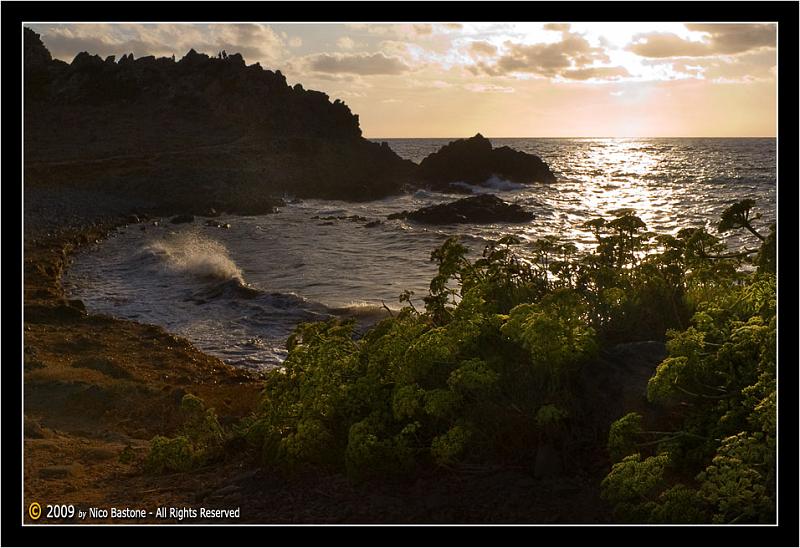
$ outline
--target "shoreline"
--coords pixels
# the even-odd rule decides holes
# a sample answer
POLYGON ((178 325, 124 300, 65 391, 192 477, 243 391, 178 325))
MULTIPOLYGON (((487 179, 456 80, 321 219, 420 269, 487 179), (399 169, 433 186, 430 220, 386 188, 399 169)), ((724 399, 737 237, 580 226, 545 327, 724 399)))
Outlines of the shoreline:
MULTIPOLYGON (((185 393, 195 394, 216 411, 223 426, 229 427, 252 412, 260 400, 260 373, 231 366, 195 348, 191 343, 156 326, 100 315, 87 314, 79 301, 66 300, 61 282, 72 253, 131 220, 130 214, 119 213, 84 216, 77 222, 50 219, 38 226, 27 225, 24 243, 24 416, 24 500, 49 504, 74 504, 82 509, 124 507, 154 511, 160 507, 242 508, 240 520, 176 519, 85 519, 79 523, 264 523, 348 524, 499 523, 604 523, 608 519, 599 498, 599 479, 584 475, 534 480, 527 469, 503 468, 468 470, 422 470, 411 480, 385 480, 353 485, 343 474, 309 469, 290 475, 260 467, 255 452, 239 446, 227 448, 222 460, 187 473, 149 474, 142 469, 151 438, 157 435, 173 435, 179 424, 179 401, 185 393)), ((50 187, 50 191, 65 197, 71 189, 50 187)), ((26 514, 25 523, 36 523, 26 514)))
POLYGON ((80 301, 66 300, 60 280, 72 254, 86 244, 105 238, 110 231, 130 221, 122 216, 105 216, 96 220, 86 218, 74 225, 66 223, 60 228, 26 226, 24 245, 24 474, 25 499, 96 506, 115 503, 123 492, 131 505, 173 501, 176 505, 185 501, 185 489, 161 490, 157 502, 144 495, 134 496, 136 479, 163 485, 162 477, 147 478, 137 471, 149 448, 149 440, 156 435, 173 433, 178 426, 180 397, 186 393, 195 394, 216 410, 223 424, 231 424, 247 415, 257 403, 260 391, 258 373, 237 369, 196 349, 191 343, 156 326, 99 315, 88 314, 80 301))

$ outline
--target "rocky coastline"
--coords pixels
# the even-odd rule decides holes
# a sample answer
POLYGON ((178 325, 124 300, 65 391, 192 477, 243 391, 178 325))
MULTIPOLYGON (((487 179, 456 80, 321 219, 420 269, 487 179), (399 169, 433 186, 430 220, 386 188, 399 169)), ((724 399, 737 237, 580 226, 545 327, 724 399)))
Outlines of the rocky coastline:
POLYGON ((239 55, 216 59, 192 52, 179 62, 152 58, 116 60, 81 54, 70 64, 53 60, 36 34, 25 30, 26 89, 24 215, 24 494, 26 500, 67 501, 83 507, 123 506, 153 509, 159 506, 241 507, 240 523, 486 523, 567 522, 579 519, 603 520, 595 478, 574 477, 557 481, 534 480, 525 469, 422 470, 413 482, 376 482, 353 485, 343 476, 306 468, 293 476, 262 468, 256 455, 240 447, 227 447, 218 461, 189 473, 149 474, 142 469, 153 436, 175 434, 181 422, 181 397, 193 393, 215 410, 223 427, 232 427, 255 409, 262 389, 260 374, 234 368, 197 350, 192 344, 155 326, 93 314, 79 301, 66 299, 61 279, 73 253, 104 238, 122 224, 162 222, 214 213, 259 214, 274 212, 283 196, 368 200, 400 192, 413 181, 419 167, 398 157, 388 147, 362 139, 357 119, 342 102, 330 103, 325 95, 287 86, 280 73, 246 65, 239 55), (201 93, 173 86, 170 76, 182 72, 201 93), (255 84, 278 98, 273 104, 249 89, 255 84), (186 115, 172 120, 161 117, 168 106, 186 115), (238 98, 250 94, 244 101, 218 99, 226 94, 238 98), (219 89, 221 81, 234 81, 232 89, 219 89), (585 493, 576 505, 574 493, 585 493))

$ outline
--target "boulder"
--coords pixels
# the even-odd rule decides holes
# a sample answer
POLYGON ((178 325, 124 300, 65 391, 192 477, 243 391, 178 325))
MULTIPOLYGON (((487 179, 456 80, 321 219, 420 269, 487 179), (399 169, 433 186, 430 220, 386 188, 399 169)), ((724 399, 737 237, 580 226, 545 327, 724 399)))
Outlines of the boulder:
POLYGON ((485 194, 461 199, 454 202, 426 207, 410 212, 406 211, 388 216, 389 219, 406 219, 426 224, 486 223, 519 223, 531 221, 535 216, 518 205, 507 203, 492 194, 485 194))
POLYGON ((555 177, 545 162, 537 156, 505 147, 493 149, 490 141, 478 133, 474 137, 454 141, 428 156, 420 163, 418 175, 421 180, 433 187, 443 188, 454 182, 463 182, 471 184, 481 184, 494 176, 517 183, 554 182, 555 177))

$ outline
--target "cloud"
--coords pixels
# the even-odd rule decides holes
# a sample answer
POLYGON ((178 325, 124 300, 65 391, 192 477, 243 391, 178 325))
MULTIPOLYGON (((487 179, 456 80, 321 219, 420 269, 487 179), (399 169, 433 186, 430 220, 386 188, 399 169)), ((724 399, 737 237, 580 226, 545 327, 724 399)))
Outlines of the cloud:
POLYGON ((677 71, 682 71, 695 77, 718 82, 739 82, 774 81, 775 76, 776 56, 776 50, 757 50, 735 56, 723 56, 711 58, 698 58, 687 60, 676 59, 672 61, 672 68, 677 71))
POLYGON ((405 84, 408 89, 429 91, 434 90, 438 90, 451 88, 455 86, 454 83, 445 81, 440 79, 429 80, 411 79, 405 79, 405 84))
POLYGON ((391 37, 403 39, 412 39, 420 37, 425 37, 430 38, 440 34, 445 34, 459 31, 464 28, 462 24, 458 23, 440 23, 430 24, 426 23, 404 24, 397 23, 393 24, 376 24, 352 23, 345 27, 361 32, 377 36, 391 37))
POLYGON ((257 24, 236 24, 202 25, 167 24, 76 24, 72 25, 32 25, 40 33, 43 41, 54 57, 70 61, 80 52, 84 51, 102 56, 133 53, 136 58, 148 55, 181 57, 191 49, 213 55, 222 50, 230 54, 240 52, 248 62, 275 62, 285 56, 286 52, 284 40, 269 26, 257 24))
POLYGON ((302 38, 296 36, 289 39, 288 43, 290 47, 295 48, 301 47, 303 43, 302 38))
POLYGON ((433 33, 433 26, 430 24, 414 24, 412 27, 417 35, 429 35, 433 33))
POLYGON ((398 57, 387 56, 381 52, 372 54, 366 53, 344 54, 337 53, 331 54, 325 53, 313 55, 306 58, 306 64, 311 71, 326 73, 342 73, 364 75, 396 75, 410 71, 411 67, 398 57))
POLYGON ((687 30, 702 32, 710 34, 711 42, 717 53, 730 54, 738 53, 764 47, 774 48, 776 44, 776 25, 771 24, 686 24, 687 30))
POLYGON ((485 41, 474 41, 470 43, 469 48, 470 55, 474 57, 488 57, 496 55, 498 49, 497 46, 485 41))
POLYGON ((347 36, 343 36, 337 39, 336 44, 339 49, 346 50, 351 50, 355 48, 357 44, 351 37, 347 36))
POLYGON ((637 34, 626 49, 642 57, 655 58, 684 57, 702 57, 718 55, 734 55, 761 48, 774 48, 776 44, 776 26, 772 24, 685 24, 688 31, 705 33, 703 41, 693 41, 684 39, 673 33, 657 33, 637 34))
POLYGON ((495 84, 487 84, 473 83, 471 84, 466 84, 464 87, 466 90, 477 93, 514 93, 515 89, 512 87, 493 85, 495 84))
POLYGON ((588 67, 563 71, 561 75, 564 79, 579 80, 587 80, 591 79, 604 80, 612 80, 631 76, 628 70, 621 66, 601 66, 599 67, 588 67))
POLYGON ((699 42, 695 42, 686 40, 673 33, 650 33, 648 34, 639 34, 634 37, 634 42, 627 46, 625 49, 643 57, 656 58, 679 57, 706 56, 711 54, 707 43, 699 42))
POLYGON ((516 73, 524 73, 547 77, 564 76, 567 72, 585 68, 599 63, 607 63, 611 61, 604 48, 593 46, 582 35, 562 30, 562 38, 559 42, 549 43, 523 44, 506 41, 504 53, 493 62, 478 62, 472 71, 495 76, 516 73))
POLYGON ((556 31, 565 32, 569 31, 571 27, 571 24, 565 23, 548 23, 543 26, 544 30, 556 31))

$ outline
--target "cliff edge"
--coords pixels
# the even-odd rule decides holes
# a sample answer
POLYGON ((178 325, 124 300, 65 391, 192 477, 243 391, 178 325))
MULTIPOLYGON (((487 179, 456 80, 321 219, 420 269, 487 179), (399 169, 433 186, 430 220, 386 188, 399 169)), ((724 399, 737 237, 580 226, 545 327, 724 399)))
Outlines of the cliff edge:
POLYGON ((390 148, 362 138, 358 119, 340 99, 332 102, 326 94, 289 85, 280 71, 265 70, 257 63, 248 66, 240 54, 210 56, 191 50, 181 59, 124 56, 103 58, 82 51, 70 63, 54 60, 36 32, 24 29, 24 139, 25 185, 74 185, 82 188, 95 187, 159 207, 196 211, 212 207, 234 213, 254 213, 271 210, 275 196, 288 194, 299 197, 356 200, 374 199, 400 192, 413 176, 416 165, 397 156, 390 148))

